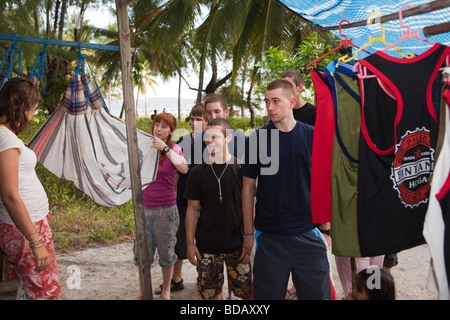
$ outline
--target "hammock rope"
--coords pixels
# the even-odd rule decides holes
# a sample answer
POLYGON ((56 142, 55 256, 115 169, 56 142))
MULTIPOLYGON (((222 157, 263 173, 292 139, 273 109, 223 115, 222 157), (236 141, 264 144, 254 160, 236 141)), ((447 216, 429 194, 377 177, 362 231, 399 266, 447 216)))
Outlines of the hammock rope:
POLYGON ((0 88, 2 87, 4 83, 13 77, 12 72, 13 74, 14 56, 15 52, 18 51, 19 56, 18 65, 17 77, 21 76, 20 75, 21 67, 21 58, 22 56, 20 48, 16 45, 16 36, 14 33, 13 40, 13 44, 8 48, 3 56, 2 61, 0 67, 0 73, 3 77, 0 81, 0 88), (2 72, 4 64, 8 55, 9 53, 9 58, 7 67, 5 72, 2 72))
POLYGON ((43 92, 41 100, 45 97, 44 96, 46 88, 46 79, 44 67, 45 67, 46 54, 46 50, 48 42, 48 38, 46 38, 44 44, 44 46, 41 52, 36 57, 31 70, 29 79, 31 82, 34 76, 37 81, 40 81, 43 77, 44 81, 44 85, 43 92))

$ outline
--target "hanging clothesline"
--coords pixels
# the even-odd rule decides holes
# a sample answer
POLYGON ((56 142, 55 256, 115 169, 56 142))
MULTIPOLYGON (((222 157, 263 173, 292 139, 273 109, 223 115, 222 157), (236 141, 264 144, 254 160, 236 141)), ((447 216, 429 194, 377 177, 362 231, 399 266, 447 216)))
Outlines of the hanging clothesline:
POLYGON ((92 49, 104 50, 113 51, 119 52, 119 46, 90 43, 78 42, 72 41, 58 40, 46 38, 46 39, 31 37, 12 35, 0 34, 0 40, 6 40, 24 42, 33 43, 37 43, 51 45, 64 46, 81 48, 92 49))
MULTIPOLYGON (((409 9, 404 11, 403 16, 404 18, 421 14, 428 13, 447 8, 450 6, 450 0, 439 0, 409 9)), ((382 23, 398 19, 398 13, 393 13, 380 17, 378 22, 382 23)), ((367 25, 366 19, 361 21, 354 22, 340 27, 342 28, 351 28, 363 26, 367 25)), ((327 27, 318 27, 324 31, 334 30, 338 30, 340 26, 329 26, 327 27)))
MULTIPOLYGON (((450 11, 450 0, 378 0, 374 1, 356 0, 335 1, 319 0, 304 0, 300 1, 292 0, 277 0, 283 5, 306 21, 315 26, 315 31, 324 33, 329 30, 340 39, 342 39, 339 33, 339 23, 343 18, 351 23, 341 25, 341 29, 345 31, 346 36, 353 39, 353 44, 360 47, 366 44, 370 35, 376 36, 380 34, 381 24, 385 26, 385 40, 389 43, 395 43, 400 39, 398 30, 401 30, 398 18, 399 8, 407 4, 414 7, 405 11, 403 17, 408 17, 406 23, 419 32, 420 36, 425 39, 425 28, 433 28, 433 33, 427 40, 445 45, 450 45, 450 32, 446 32, 446 25, 449 21, 450 11), (375 12, 379 14, 374 24, 372 19, 370 24, 367 24, 368 17, 375 12)), ((429 49, 432 45, 416 39, 412 39, 401 43, 398 47, 417 56, 429 49)), ((371 54, 385 46, 377 42, 375 46, 371 46, 371 54)), ((368 55, 363 53, 358 58, 364 58, 368 55)), ((396 54, 395 50, 390 52, 396 54)))

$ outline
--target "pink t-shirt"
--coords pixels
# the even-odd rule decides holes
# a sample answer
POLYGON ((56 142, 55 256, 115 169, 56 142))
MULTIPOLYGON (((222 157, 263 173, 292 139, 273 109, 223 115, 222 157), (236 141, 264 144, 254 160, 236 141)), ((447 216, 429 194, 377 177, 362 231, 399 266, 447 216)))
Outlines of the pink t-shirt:
MULTIPOLYGON (((157 175, 155 181, 143 191, 143 202, 144 206, 149 207, 169 206, 176 205, 176 193, 174 187, 174 181, 177 170, 172 163, 168 158, 167 158, 158 164, 157 175)), ((173 152, 179 155, 183 155, 182 150, 180 146, 176 144, 172 144, 171 148, 173 152)))

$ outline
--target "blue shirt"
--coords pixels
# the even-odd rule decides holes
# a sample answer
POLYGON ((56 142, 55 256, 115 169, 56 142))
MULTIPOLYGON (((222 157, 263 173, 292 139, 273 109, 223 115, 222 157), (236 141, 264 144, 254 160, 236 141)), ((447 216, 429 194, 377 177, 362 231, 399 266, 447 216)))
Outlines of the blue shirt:
POLYGON ((246 146, 245 161, 241 166, 240 175, 254 179, 258 178, 256 200, 255 227, 259 231, 277 234, 294 234, 308 231, 314 228, 311 215, 310 187, 311 183, 311 158, 314 127, 298 121, 295 127, 289 132, 282 132, 275 128, 274 124, 270 123, 266 126, 253 132, 247 140, 246 146))

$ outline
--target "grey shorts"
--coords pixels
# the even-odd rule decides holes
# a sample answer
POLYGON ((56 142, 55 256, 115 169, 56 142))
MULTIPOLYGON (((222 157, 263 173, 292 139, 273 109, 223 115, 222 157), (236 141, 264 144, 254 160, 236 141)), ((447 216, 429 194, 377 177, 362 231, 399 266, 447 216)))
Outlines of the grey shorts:
POLYGON ((179 216, 177 206, 169 206, 154 208, 144 207, 144 214, 146 226, 146 237, 148 253, 149 253, 150 263, 153 263, 156 248, 158 251, 159 259, 159 263, 162 268, 168 268, 174 265, 178 258, 175 253, 176 237, 179 224, 179 216))

